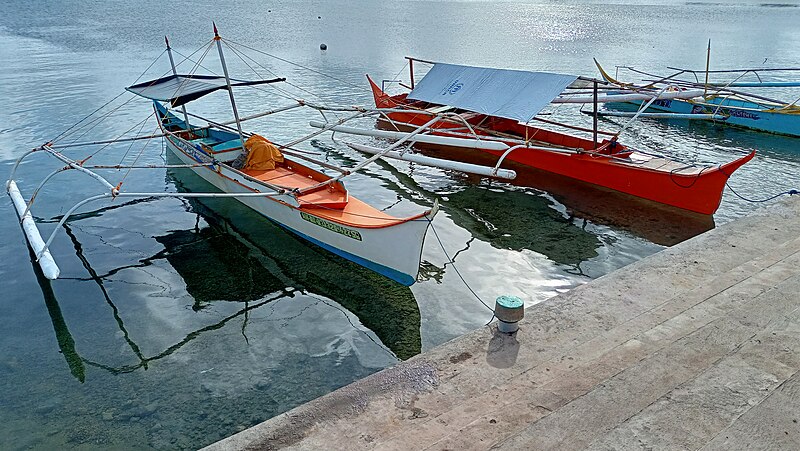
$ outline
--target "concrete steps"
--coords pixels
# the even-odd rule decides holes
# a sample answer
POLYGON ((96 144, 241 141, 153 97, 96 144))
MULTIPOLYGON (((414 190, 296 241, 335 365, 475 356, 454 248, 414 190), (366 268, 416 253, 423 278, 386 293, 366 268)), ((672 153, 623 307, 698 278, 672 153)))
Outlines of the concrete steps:
POLYGON ((512 337, 497 333, 491 326, 466 335, 222 441, 208 449, 411 449, 588 449, 653 448, 657 449, 738 448, 769 446, 800 448, 799 384, 797 373, 800 363, 800 199, 791 199, 703 234, 529 309, 518 333, 512 337), (755 430, 752 437, 743 428, 755 430))

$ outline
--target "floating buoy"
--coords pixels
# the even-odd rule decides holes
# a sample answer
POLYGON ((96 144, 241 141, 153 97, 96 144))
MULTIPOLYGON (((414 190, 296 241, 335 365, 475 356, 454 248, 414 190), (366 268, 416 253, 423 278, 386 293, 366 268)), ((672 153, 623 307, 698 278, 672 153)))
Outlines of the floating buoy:
POLYGON ((327 50, 327 45, 325 43, 321 43, 319 47, 320 47, 320 50, 327 50))
POLYGON ((495 316, 498 320, 498 331, 510 334, 518 331, 518 322, 524 318, 524 303, 519 297, 513 296, 501 296, 496 299, 496 303, 494 311, 495 316))

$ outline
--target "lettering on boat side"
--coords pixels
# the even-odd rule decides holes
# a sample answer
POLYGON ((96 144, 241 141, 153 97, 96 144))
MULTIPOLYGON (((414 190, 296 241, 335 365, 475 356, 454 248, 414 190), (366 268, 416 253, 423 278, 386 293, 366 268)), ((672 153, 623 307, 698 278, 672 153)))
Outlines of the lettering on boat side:
POLYGON ((759 120, 760 118, 757 114, 746 111, 732 109, 734 110, 729 110, 728 113, 733 117, 735 117, 755 120, 759 120))
POLYGON ((659 106, 667 108, 671 107, 672 100, 666 99, 656 99, 653 104, 657 106, 659 106))
POLYGON ((705 108, 701 106, 694 106, 692 110, 692 114, 704 113, 708 114, 710 113, 714 113, 726 116, 723 120, 727 120, 728 116, 733 117, 754 120, 760 120, 760 116, 758 114, 747 111, 736 109, 721 108, 717 109, 705 108))
POLYGON ((191 157, 196 161, 203 164, 203 160, 198 154, 197 149, 193 146, 186 143, 180 140, 174 140, 173 143, 176 147, 191 157))
POLYGON ((362 242, 362 238, 360 234, 357 230, 350 229, 326 220, 317 217, 301 211, 300 214, 302 219, 313 224, 348 237, 362 242))
POLYGON ((460 83, 458 79, 457 79, 451 83, 446 89, 442 91, 441 95, 454 94, 460 90, 463 86, 463 83, 460 83))
POLYGON ((210 167, 215 165, 214 159, 204 152, 200 146, 193 144, 186 143, 180 140, 170 140, 178 149, 182 151, 193 159, 197 162, 203 164, 208 164, 210 167))

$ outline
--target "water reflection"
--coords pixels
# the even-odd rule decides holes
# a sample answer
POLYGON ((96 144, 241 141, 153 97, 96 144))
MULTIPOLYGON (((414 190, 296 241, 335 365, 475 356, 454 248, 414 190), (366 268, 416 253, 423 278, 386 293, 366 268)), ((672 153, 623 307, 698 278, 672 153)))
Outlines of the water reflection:
MULTIPOLYGON (((187 209, 197 214, 208 226, 205 232, 201 227, 191 232, 203 256, 179 253, 191 252, 183 241, 189 237, 184 233, 156 239, 163 244, 172 243, 180 246, 180 251, 172 252, 172 258, 177 259, 175 268, 184 278, 189 289, 190 284, 198 284, 192 288, 200 299, 221 299, 228 296, 219 294, 220 288, 239 283, 244 285, 243 292, 258 293, 268 285, 292 287, 332 299, 354 314, 400 359, 406 359, 421 352, 421 344, 419 307, 410 289, 311 244, 303 241, 263 218, 242 204, 231 199, 207 198, 186 200, 187 209), (231 240, 236 241, 235 248, 227 247, 231 240), (220 259, 208 254, 211 248, 214 254, 220 254, 220 259), (226 261, 238 257, 238 262, 226 261), (222 254, 236 252, 237 256, 222 254)), ((210 185, 187 169, 168 172, 168 183, 174 184, 178 191, 207 191, 210 185)))
MULTIPOLYGON (((575 265, 597 255, 595 249, 602 245, 596 235, 583 230, 586 221, 626 230, 656 244, 671 246, 715 227, 713 217, 666 206, 569 178, 510 162, 504 162, 503 167, 516 170, 517 176, 510 184, 495 182, 492 189, 476 187, 474 183, 489 183, 478 177, 461 175, 457 177, 472 179, 462 194, 448 196, 462 217, 462 225, 480 236, 485 236, 496 247, 518 250, 524 248, 540 252, 557 263, 575 265), (568 217, 564 218, 556 209, 555 203, 543 197, 517 190, 521 187, 533 188, 540 192, 545 192, 565 207, 568 217), (486 234, 481 227, 467 226, 470 216, 491 229, 496 226, 496 231, 486 234), (482 209, 479 213, 474 213, 476 208, 482 209), (583 221, 583 226, 574 225, 583 221)), ((485 154, 425 146, 418 146, 424 153, 441 158, 452 159, 490 166, 496 162, 496 157, 485 154)), ((402 179, 406 184, 409 178, 402 179)))
MULTIPOLYGON (((72 218, 64 227, 79 260, 89 276, 76 279, 95 282, 112 313, 116 327, 135 358, 135 364, 110 365, 80 355, 51 285, 31 254, 31 261, 45 301, 59 348, 73 376, 81 383, 85 382, 87 365, 116 374, 130 373, 172 354, 203 334, 223 327, 236 318, 242 318, 242 334, 246 338, 247 320, 250 312, 279 299, 290 297, 300 290, 331 307, 351 311, 398 359, 406 359, 421 352, 420 317, 419 307, 410 289, 371 272, 314 246, 303 242, 252 212, 246 207, 231 199, 210 199, 203 202, 193 200, 184 202, 186 210, 198 216, 192 230, 174 230, 153 238, 164 247, 155 254, 139 259, 137 263, 116 267, 100 273, 91 265, 73 228, 76 221, 98 216, 119 206, 107 207, 72 218), (151 356, 146 356, 127 329, 119 309, 106 286, 111 277, 127 269, 149 266, 163 259, 182 277, 187 292, 193 297, 192 310, 198 312, 215 302, 240 302, 244 306, 216 322, 187 333, 182 339, 151 356)), ((167 180, 181 190, 207 190, 204 181, 187 170, 179 174, 170 173, 167 180)))
POLYGON ((200 214, 198 217, 198 224, 194 230, 177 230, 154 238, 166 248, 161 254, 182 277, 186 284, 186 290, 194 299, 193 310, 198 311, 213 301, 250 301, 259 299, 268 294, 282 290, 285 286, 279 278, 273 275, 250 254, 246 245, 230 235, 210 227, 199 227, 200 214))
POLYGON ((672 246, 714 228, 715 224, 713 216, 699 214, 663 205, 557 175, 535 170, 519 171, 515 184, 534 188, 548 193, 565 207, 570 216, 621 229, 659 245, 672 246))
MULTIPOLYGON (((85 256, 81 245, 69 224, 65 224, 65 229, 73 244, 77 255, 90 275, 91 279, 97 283, 107 304, 111 307, 116 324, 121 333, 131 350, 137 357, 139 363, 120 366, 111 366, 82 357, 76 350, 75 342, 65 321, 58 302, 51 285, 51 281, 44 276, 33 254, 30 250, 31 263, 37 278, 49 314, 60 351, 64 357, 72 375, 81 383, 85 382, 86 365, 99 368, 114 374, 128 373, 141 368, 147 369, 149 363, 169 356, 204 332, 219 329, 231 320, 275 300, 291 294, 292 290, 282 290, 279 295, 264 299, 254 305, 247 305, 237 312, 212 325, 194 331, 186 335, 183 339, 159 353, 151 357, 145 357, 139 347, 130 336, 118 309, 104 285, 104 279, 110 274, 118 272, 121 268, 117 268, 108 274, 98 275, 85 256)), ((146 259, 148 264, 157 258, 166 258, 159 253, 154 257, 146 259)))
POLYGON ((59 349, 64 357, 72 375, 82 384, 85 380, 85 367, 83 361, 75 348, 75 342, 67 326, 59 305, 51 285, 51 281, 45 277, 40 267, 32 250, 28 247, 31 265, 38 283, 41 288, 43 297, 52 323, 59 349))
MULTIPOLYGON (((597 236, 575 225, 573 220, 565 216, 555 209, 553 201, 536 193, 482 181, 479 177, 471 177, 455 172, 451 176, 457 183, 445 190, 431 190, 424 187, 411 176, 399 170, 387 161, 377 160, 377 164, 383 171, 369 174, 395 189, 399 199, 417 200, 420 195, 427 203, 439 198, 441 207, 457 225, 469 231, 473 237, 485 242, 498 249, 519 251, 526 249, 544 255, 556 263, 576 268, 583 262, 598 255, 597 249, 603 245, 597 236)), ((348 163, 349 158, 337 149, 315 140, 314 145, 319 149, 335 156, 339 163, 348 163)), ((435 278, 441 275, 427 264, 421 268, 422 277, 435 278)), ((452 258, 469 247, 469 240, 465 248, 456 252, 452 258)))

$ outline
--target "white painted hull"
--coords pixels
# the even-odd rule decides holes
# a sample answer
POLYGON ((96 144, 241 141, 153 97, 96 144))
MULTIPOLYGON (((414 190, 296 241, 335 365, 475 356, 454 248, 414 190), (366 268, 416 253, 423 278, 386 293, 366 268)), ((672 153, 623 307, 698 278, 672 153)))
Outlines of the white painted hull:
MULTIPOLYGON (((406 285, 414 284, 418 271, 424 237, 435 211, 419 218, 394 225, 380 228, 368 228, 339 224, 313 215, 313 209, 300 209, 296 200, 292 195, 277 195, 273 197, 250 197, 236 198, 241 202, 267 218, 302 237, 336 254, 406 285)), ((194 172, 224 193, 251 193, 255 191, 267 192, 268 188, 245 179, 237 172, 223 165, 219 167, 220 172, 205 166, 191 168, 194 172)), ((177 146, 172 138, 167 138, 167 148, 187 165, 198 163, 190 154, 193 150, 186 143, 178 141, 177 146)))

